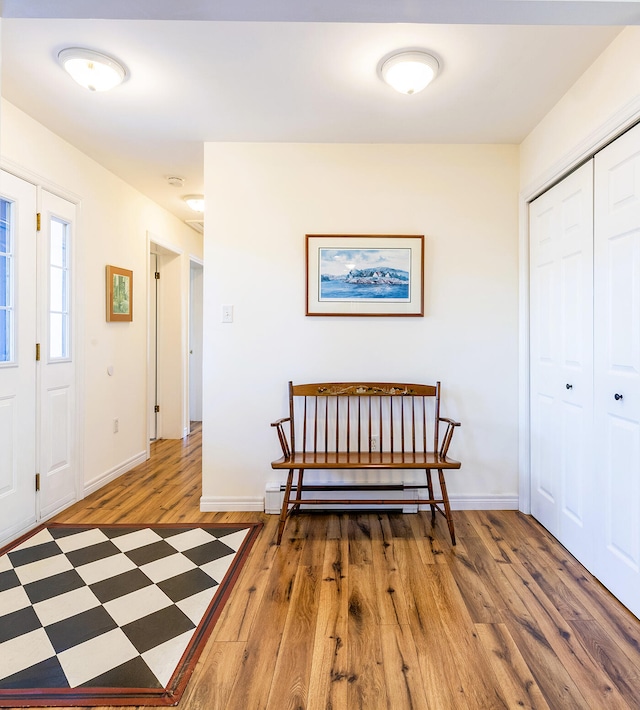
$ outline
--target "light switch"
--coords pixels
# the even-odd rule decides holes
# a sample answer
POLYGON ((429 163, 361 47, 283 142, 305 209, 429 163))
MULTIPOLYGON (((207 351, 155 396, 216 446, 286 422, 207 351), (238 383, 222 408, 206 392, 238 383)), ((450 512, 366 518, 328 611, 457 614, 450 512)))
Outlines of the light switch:
POLYGON ((233 305, 222 305, 222 323, 233 323, 233 305))

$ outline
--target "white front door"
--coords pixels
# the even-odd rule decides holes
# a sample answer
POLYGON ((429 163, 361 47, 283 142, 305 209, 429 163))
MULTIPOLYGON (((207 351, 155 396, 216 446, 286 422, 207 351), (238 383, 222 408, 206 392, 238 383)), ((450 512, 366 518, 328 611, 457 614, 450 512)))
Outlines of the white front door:
POLYGON ((73 234, 76 205, 41 189, 40 233, 36 223, 38 191, 36 186, 0 170, 0 544, 16 537, 30 528, 40 519, 48 517, 77 499, 76 480, 77 473, 75 431, 75 371, 72 322, 73 284, 73 234), (40 495, 36 491, 36 473, 40 482, 40 495))
POLYGON ((598 485, 593 494, 597 497, 600 522, 596 539, 598 577, 630 610, 640 617, 640 128, 634 128, 596 155, 595 248, 596 271, 595 280, 595 403, 598 450, 596 461, 598 485))
POLYGON ((76 500, 75 433, 74 429, 75 381, 74 336, 72 327, 73 279, 72 261, 75 217, 75 205, 43 189, 41 203, 41 226, 38 261, 39 305, 39 336, 41 356, 39 367, 39 467, 41 487, 40 514, 46 518, 76 500))
POLYGON ((0 170, 0 541, 9 539, 32 526, 36 519, 36 366, 36 187, 0 170))
POLYGON ((590 523, 593 517, 590 500, 593 494, 592 432, 593 404, 592 374, 593 368, 593 160, 589 162, 530 204, 531 362, 531 494, 532 514, 590 569, 593 552, 590 523))

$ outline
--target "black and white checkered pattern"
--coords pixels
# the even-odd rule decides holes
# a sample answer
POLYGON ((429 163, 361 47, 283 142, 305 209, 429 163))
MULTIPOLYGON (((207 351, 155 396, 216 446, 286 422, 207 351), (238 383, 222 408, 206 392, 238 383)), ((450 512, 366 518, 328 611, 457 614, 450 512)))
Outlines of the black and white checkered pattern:
POLYGON ((248 527, 82 527, 54 526, 43 529, 0 557, 0 689, 37 688, 166 688, 181 658, 249 531, 248 527))

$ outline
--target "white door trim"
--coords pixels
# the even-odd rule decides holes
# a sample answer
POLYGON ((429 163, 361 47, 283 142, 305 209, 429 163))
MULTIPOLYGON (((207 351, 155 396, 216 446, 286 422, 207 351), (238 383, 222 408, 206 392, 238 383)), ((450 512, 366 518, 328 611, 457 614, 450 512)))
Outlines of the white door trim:
MULTIPOLYGON (((149 404, 151 395, 149 384, 149 371, 150 367, 149 360, 152 351, 151 332, 149 321, 149 315, 151 307, 152 287, 150 275, 152 246, 160 248, 157 252, 160 256, 165 255, 171 255, 180 259, 180 267, 183 271, 183 258, 185 254, 184 249, 150 231, 147 231, 147 321, 147 358, 146 379, 147 385, 146 400, 149 404)), ((187 379, 186 352, 182 359, 180 377, 183 393, 181 406, 184 410, 187 402, 186 395, 187 379)), ((182 350, 186 351, 187 323, 184 308, 181 308, 180 321, 180 338, 182 350)), ((147 458, 151 456, 150 447, 150 430, 148 416, 146 416, 147 424, 146 444, 147 448, 147 458)), ((158 436, 163 437, 162 420, 162 408, 158 420, 158 436)), ((162 315, 158 321, 158 337, 162 339, 163 329, 162 315)), ((158 399, 162 399, 162 380, 158 385, 158 399)), ((188 433, 188 426, 184 426, 183 436, 188 433)), ((160 306, 162 303, 162 291, 160 297, 160 306)), ((187 300, 185 296, 185 305, 187 300)))

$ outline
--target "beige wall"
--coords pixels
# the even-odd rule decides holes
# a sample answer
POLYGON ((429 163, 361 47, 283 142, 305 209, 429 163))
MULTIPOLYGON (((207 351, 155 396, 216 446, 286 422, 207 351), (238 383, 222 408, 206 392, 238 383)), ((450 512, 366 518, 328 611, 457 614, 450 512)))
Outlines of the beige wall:
MULTIPOLYGON (((182 250, 183 267, 182 271, 187 294, 189 279, 189 254, 202 257, 201 236, 117 177, 4 100, 1 109, 2 143, 0 147, 2 159, 29 173, 36 180, 42 180, 76 196, 79 202, 76 236, 76 277, 78 316, 76 329, 81 416, 84 436, 80 443, 85 457, 80 461, 85 487, 91 489, 128 466, 130 462, 146 455, 147 443, 147 321, 148 232, 182 250), (134 319, 132 323, 107 323, 105 319, 105 267, 108 263, 134 271, 134 319), (113 420, 119 417, 119 433, 113 434, 113 420), (115 374, 110 378, 106 370, 111 364, 115 374)), ((186 319, 186 297, 181 308, 186 319)))
POLYGON ((626 27, 527 137, 520 146, 520 187, 525 193, 542 185, 565 171, 568 165, 605 140, 618 130, 621 124, 640 112, 640 27, 626 27))
POLYGON ((452 453, 464 461, 461 473, 451 476, 451 492, 461 505, 465 497, 477 507, 514 504, 517 488, 517 235, 518 150, 516 146, 209 144, 205 145, 205 179, 208 204, 205 241, 204 428, 203 507, 222 509, 260 507, 267 482, 279 479, 269 466, 279 449, 270 421, 286 414, 286 381, 370 379, 444 383, 444 413, 464 422, 454 441, 452 453), (425 234, 426 289, 425 318, 305 318, 305 233, 425 234), (234 304, 235 323, 221 324, 221 305, 234 304))

